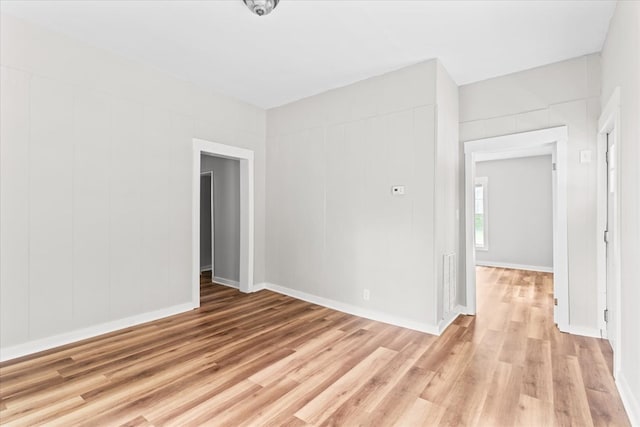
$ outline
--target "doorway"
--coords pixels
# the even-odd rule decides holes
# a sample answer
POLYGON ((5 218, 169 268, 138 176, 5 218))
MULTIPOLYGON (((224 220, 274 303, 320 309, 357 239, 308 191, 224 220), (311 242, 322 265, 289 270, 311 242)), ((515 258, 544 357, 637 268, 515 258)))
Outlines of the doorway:
POLYGON ((202 154, 201 162, 200 251, 201 269, 212 282, 239 289, 240 247, 240 160, 202 154))
POLYGON ((466 314, 476 314, 477 309, 476 294, 476 240, 475 236, 477 219, 476 210, 476 195, 478 187, 483 181, 477 182, 477 163, 486 160, 490 160, 550 155, 552 164, 552 189, 553 267, 554 299, 557 303, 554 309, 554 321, 561 331, 567 331, 569 327, 568 257, 567 250, 566 183, 566 142, 568 137, 567 126, 552 128, 465 142, 465 219, 466 233, 465 237, 466 271, 466 314))
MULTIPOLYGON (((238 250, 238 287, 240 292, 253 292, 254 245, 254 151, 246 149, 199 139, 193 139, 192 176, 192 299, 194 307, 200 307, 201 240, 200 234, 201 222, 200 214, 201 210, 202 156, 211 156, 222 159, 230 159, 236 161, 238 168, 239 181, 237 195, 238 199, 239 211, 237 215, 239 233, 238 250)), ((212 267, 218 275, 218 269, 215 265, 220 256, 213 253, 216 245, 214 240, 212 247, 212 267)), ((214 187, 212 194, 216 195, 215 186, 217 182, 215 174, 212 183, 214 187)), ((213 218, 217 217, 214 204, 213 209, 213 218)), ((213 221, 215 238, 215 226, 217 221, 213 221)))
POLYGON ((609 341, 613 350, 613 376, 617 377, 620 364, 620 308, 621 304, 619 270, 620 272, 619 249, 619 202, 618 198, 619 190, 618 170, 619 158, 618 151, 620 136, 620 89, 616 88, 600 117, 598 125, 598 237, 598 303, 601 335, 609 341))
POLYGON ((552 163, 551 147, 542 147, 534 153, 530 149, 523 153, 518 150, 477 155, 474 195, 474 228, 476 267, 476 292, 478 321, 482 322, 488 319, 495 325, 499 324, 499 318, 510 318, 504 308, 513 309, 522 318, 529 318, 549 328, 554 325, 553 282, 552 163))
POLYGON ((215 277, 215 272, 214 268, 215 264, 215 241, 214 194, 213 171, 201 172, 200 187, 200 272, 209 272, 211 277, 215 277))
POLYGON ((607 149, 605 157, 607 172, 606 213, 606 226, 603 239, 605 244, 606 262, 606 305, 603 317, 605 322, 607 337, 613 348, 616 342, 618 325, 617 325, 613 316, 609 319, 609 313, 617 313, 617 307, 616 295, 617 269, 616 261, 617 257, 616 249, 617 237, 617 191, 616 180, 617 173, 616 160, 616 129, 612 128, 606 135, 607 145, 607 149))

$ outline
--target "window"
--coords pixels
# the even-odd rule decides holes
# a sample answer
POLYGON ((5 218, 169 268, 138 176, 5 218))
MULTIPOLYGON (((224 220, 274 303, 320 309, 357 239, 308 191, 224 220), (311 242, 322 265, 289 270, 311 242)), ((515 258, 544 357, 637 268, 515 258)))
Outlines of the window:
POLYGON ((488 204, 487 187, 488 181, 487 177, 477 177, 475 180, 474 197, 475 207, 474 205, 475 243, 475 248, 479 250, 488 250, 488 204))

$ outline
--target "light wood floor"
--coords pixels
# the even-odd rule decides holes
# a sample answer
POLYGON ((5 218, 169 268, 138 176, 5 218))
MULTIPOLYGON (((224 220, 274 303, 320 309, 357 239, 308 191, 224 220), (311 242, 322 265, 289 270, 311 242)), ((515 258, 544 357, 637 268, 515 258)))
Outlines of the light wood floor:
POLYGON ((440 338, 351 316, 267 291, 246 295, 219 285, 203 284, 201 309, 0 365, 0 422, 15 425, 217 425, 278 425, 403 426, 434 425, 532 426, 569 425, 629 425, 610 373, 611 349, 604 341, 558 333, 553 324, 551 275, 493 268, 479 268, 479 314, 475 317, 460 317, 440 338))

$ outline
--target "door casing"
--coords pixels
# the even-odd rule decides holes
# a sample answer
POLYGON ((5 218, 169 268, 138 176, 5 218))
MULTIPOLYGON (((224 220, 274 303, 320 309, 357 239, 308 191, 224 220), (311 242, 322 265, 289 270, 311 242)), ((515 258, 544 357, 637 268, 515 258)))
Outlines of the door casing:
POLYGON ((194 307, 200 307, 200 224, 199 220, 200 210, 200 181, 201 159, 202 154, 238 160, 240 164, 240 255, 239 278, 239 290, 245 293, 252 292, 254 288, 253 276, 254 272, 254 151, 247 149, 194 138, 192 156, 192 302, 194 307))
MULTIPOLYGON (((615 130, 614 134, 616 147, 615 156, 612 161, 619 165, 620 130, 620 88, 616 87, 602 112, 598 122, 598 161, 597 234, 597 266, 599 327, 603 338, 608 338, 607 325, 604 319, 604 312, 607 307, 607 286, 613 287, 615 311, 609 313, 616 328, 615 341, 612 346, 614 355, 613 360, 613 373, 616 378, 620 370, 620 353, 621 343, 620 324, 621 320, 620 309, 621 305, 620 290, 619 227, 613 227, 611 239, 614 245, 609 266, 615 269, 612 276, 614 277, 613 283, 607 283, 607 246, 604 240, 604 233, 607 227, 607 196, 608 190, 607 179, 608 169, 606 159, 608 134, 615 130)), ((614 209, 616 216, 613 220, 615 224, 619 224, 619 199, 617 196, 615 200, 616 205, 614 209)), ((614 187, 615 195, 619 195, 619 172, 614 187)))
POLYGON ((214 197, 215 194, 214 189, 214 176, 213 171, 201 172, 201 178, 208 176, 210 177, 210 205, 211 239, 211 270, 212 278, 215 277, 215 217, 214 210, 215 206, 214 197))
POLYGON ((474 237, 473 238, 474 204, 473 193, 476 161, 498 158, 521 157, 524 152, 539 154, 551 154, 554 166, 552 183, 553 199, 553 257, 554 279, 554 295, 557 300, 557 307, 553 314, 559 329, 564 332, 569 330, 568 250, 567 233, 567 151, 568 131, 567 125, 550 128, 470 141, 464 143, 465 157, 465 226, 466 282, 466 304, 464 308, 465 314, 476 314, 476 271, 474 237))

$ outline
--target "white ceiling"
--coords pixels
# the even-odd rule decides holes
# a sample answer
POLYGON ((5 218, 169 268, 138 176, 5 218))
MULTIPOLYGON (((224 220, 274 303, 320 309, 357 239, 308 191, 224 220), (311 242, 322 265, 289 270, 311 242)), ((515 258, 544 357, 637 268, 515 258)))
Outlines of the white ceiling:
POLYGON ((457 83, 461 85, 601 50, 616 1, 517 1, 283 0, 271 15, 260 17, 253 15, 240 0, 178 1, 50 1, 1 1, 1 10, 148 64, 181 78, 265 108, 269 108, 435 57, 440 58, 457 83))

